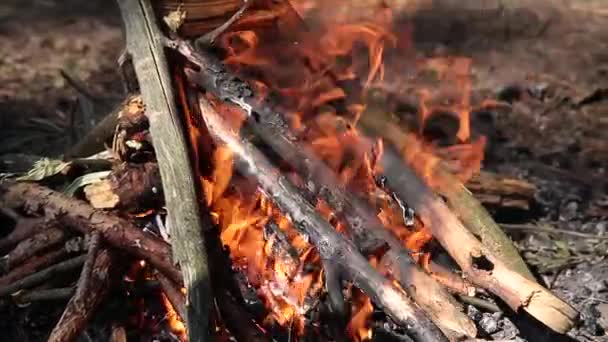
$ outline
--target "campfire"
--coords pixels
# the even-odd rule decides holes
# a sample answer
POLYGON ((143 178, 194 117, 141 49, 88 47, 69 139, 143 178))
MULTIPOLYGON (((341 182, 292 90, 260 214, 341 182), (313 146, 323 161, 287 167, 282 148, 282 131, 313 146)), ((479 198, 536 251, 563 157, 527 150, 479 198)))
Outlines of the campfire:
POLYGON ((487 311, 499 311, 540 323, 546 333, 565 334, 578 322, 578 311, 538 282, 511 241, 485 208, 493 206, 527 211, 536 188, 528 183, 482 170, 487 139, 471 127, 472 113, 510 105, 495 98, 472 98, 472 58, 442 53, 430 57, 419 54, 412 36, 416 29, 411 16, 432 7, 424 1, 342 3, 307 0, 221 3, 227 15, 223 20, 193 17, 195 2, 119 0, 128 44, 121 63, 131 95, 61 160, 40 160, 28 174, 0 183, 0 208, 15 227, 0 240, 4 270, 0 283, 0 293, 21 304, 54 295, 70 299, 49 341, 74 341, 94 318, 97 310, 115 295, 128 308, 127 319, 111 327, 113 341, 127 341, 127 331, 135 331, 138 339, 188 341, 235 339, 240 341, 303 340, 368 341, 383 338, 404 341, 457 341, 485 337, 464 307, 467 303, 487 311), (97 152, 107 143, 107 150, 88 158, 92 147, 97 152), (81 268, 78 280, 64 274, 81 268))

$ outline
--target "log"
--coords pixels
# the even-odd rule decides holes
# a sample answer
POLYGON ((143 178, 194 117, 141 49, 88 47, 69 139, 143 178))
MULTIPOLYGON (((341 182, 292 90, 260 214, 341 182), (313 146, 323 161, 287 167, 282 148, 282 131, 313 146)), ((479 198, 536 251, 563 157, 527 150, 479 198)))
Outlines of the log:
POLYGON ((13 208, 21 208, 26 207, 33 212, 44 212, 45 218, 55 218, 60 222, 85 235, 97 230, 102 234, 103 240, 112 246, 125 251, 141 259, 146 260, 174 281, 180 283, 182 279, 181 274, 172 262, 170 247, 166 242, 154 236, 145 233, 128 221, 113 215, 93 208, 84 201, 68 197, 63 194, 34 183, 23 183, 5 182, 0 184, 0 203, 5 206, 13 208))
POLYGON ((115 275, 112 271, 113 263, 117 260, 113 253, 106 249, 102 249, 96 256, 89 274, 84 266, 78 288, 68 303, 59 321, 52 331, 47 341, 54 342, 73 341, 78 337, 95 312, 97 308, 104 300, 109 291, 112 280, 115 275))
POLYGON ((437 324, 466 336, 475 336, 476 330, 474 325, 462 311, 461 307, 454 302, 449 293, 418 267, 400 241, 384 227, 371 209, 364 203, 353 196, 348 196, 342 188, 334 173, 321 161, 301 146, 290 132, 288 126, 280 113, 269 103, 260 103, 254 99, 254 92, 248 85, 226 70, 220 61, 204 51, 197 52, 187 42, 177 40, 167 43, 171 47, 176 49, 201 70, 187 72, 191 81, 220 98, 239 104, 242 108, 252 110, 254 114, 250 116, 247 125, 268 145, 304 178, 311 196, 324 199, 348 225, 356 243, 363 252, 373 251, 385 244, 398 251, 399 262, 410 271, 401 278, 403 287, 431 316, 437 324), (425 287, 434 293, 433 298, 419 295, 416 289, 425 287), (456 304, 436 305, 441 302, 456 304))
POLYGON ((241 162, 236 165, 247 172, 256 174, 256 180, 267 197, 273 201, 277 206, 293 224, 295 228, 307 235, 317 248, 321 258, 332 260, 340 266, 344 276, 365 293, 392 318, 410 332, 419 341, 448 341, 441 332, 421 310, 387 280, 378 273, 357 250, 354 244, 346 240, 327 223, 305 199, 297 193, 297 189, 284 177, 279 175, 267 159, 250 143, 238 137, 238 133, 223 122, 219 115, 210 105, 205 98, 201 96, 199 102, 203 118, 210 133, 218 143, 227 145, 241 162))
POLYGON ((381 162, 384 174, 387 179, 387 186, 409 205, 414 207, 424 224, 431 229, 433 235, 461 268, 472 283, 491 292, 500 298, 515 311, 523 310, 558 333, 565 333, 573 327, 578 318, 578 312, 572 307, 534 281, 530 280, 508 266, 499 258, 494 255, 489 247, 479 241, 463 224, 441 199, 434 194, 414 172, 401 159, 398 153, 390 146, 385 146, 381 162))
POLYGON ((157 163, 149 162, 143 164, 123 163, 114 168, 108 178, 101 181, 88 185, 84 189, 85 195, 93 207, 107 209, 119 209, 130 212, 137 211, 142 211, 149 208, 157 206, 162 200, 162 185, 157 163))
POLYGON ((213 226, 208 212, 200 210, 199 203, 207 203, 194 176, 188 148, 179 113, 176 108, 176 100, 172 87, 172 79, 169 72, 163 44, 164 37, 157 24, 154 11, 149 0, 118 0, 126 33, 127 51, 131 56, 145 105, 154 147, 160 171, 168 214, 167 222, 171 229, 172 249, 176 262, 180 265, 187 294, 186 306, 187 310, 186 324, 190 342, 209 341, 209 311, 212 303, 212 299, 203 229, 208 230, 213 226))

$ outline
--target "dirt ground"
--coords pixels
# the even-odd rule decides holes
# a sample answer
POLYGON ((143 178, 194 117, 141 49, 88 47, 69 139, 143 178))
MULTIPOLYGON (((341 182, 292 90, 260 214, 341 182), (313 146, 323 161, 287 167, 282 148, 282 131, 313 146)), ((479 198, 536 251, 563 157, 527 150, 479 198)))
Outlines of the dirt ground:
MULTIPOLYGON (((606 177, 608 156, 608 0, 561 0, 552 2, 515 0, 513 6, 506 0, 498 12, 491 6, 487 12, 453 7, 454 1, 443 0, 448 4, 415 16, 415 34, 417 46, 422 53, 444 53, 469 56, 473 58, 474 94, 477 98, 495 97, 512 105, 507 109, 476 113, 472 121, 476 131, 489 137, 485 168, 528 179, 539 187, 535 213, 522 216, 500 215, 501 222, 519 223, 537 221, 549 222, 553 226, 599 236, 594 239, 517 232, 513 235, 526 259, 538 271, 539 279, 582 312, 582 324, 570 334, 578 341, 608 341, 608 263, 606 259, 608 248, 608 182, 606 177)), ((123 87, 116 66, 123 44, 120 15, 113 1, 42 0, 34 1, 3 0, 0 5, 0 154, 17 153, 57 156, 78 140, 94 119, 102 117, 108 104, 123 96, 123 87), (61 74, 62 70, 84 83, 92 96, 84 98, 61 74)), ((504 326, 488 335, 507 339, 513 338, 504 326)), ((542 336, 520 336, 532 341, 550 340, 542 336)), ((507 324, 499 317, 486 317, 479 319, 496 320, 498 326, 507 324)))

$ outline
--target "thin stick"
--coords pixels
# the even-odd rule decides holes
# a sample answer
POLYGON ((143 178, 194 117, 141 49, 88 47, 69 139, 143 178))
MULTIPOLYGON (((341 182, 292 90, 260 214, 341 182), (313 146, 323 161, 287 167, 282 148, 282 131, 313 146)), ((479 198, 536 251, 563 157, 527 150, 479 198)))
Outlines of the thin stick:
POLYGON ((146 233, 126 220, 106 212, 94 209, 84 201, 75 199, 35 183, 20 183, 6 182, 0 184, 0 203, 8 207, 17 208, 26 207, 37 213, 41 208, 47 218, 54 218, 83 234, 88 234, 94 231, 99 231, 106 242, 114 247, 121 249, 141 259, 147 260, 155 267, 176 282, 181 283, 182 278, 179 271, 172 262, 170 246, 161 239, 146 233))
POLYGON ((387 280, 378 273, 356 249, 354 245, 345 239, 326 222, 287 179, 276 172, 266 157, 261 154, 252 144, 239 138, 237 133, 227 126, 206 100, 201 95, 199 102, 207 127, 218 143, 226 144, 241 162, 237 164, 239 168, 243 168, 247 173, 256 173, 256 179, 264 193, 274 202, 291 221, 297 229, 305 233, 317 248, 321 258, 329 259, 340 265, 346 279, 351 281, 381 307, 397 322, 405 328, 420 341, 447 341, 445 337, 423 312, 387 280))
POLYGON ((83 298, 89 290, 90 286, 91 273, 92 273, 98 250, 100 246, 101 235, 99 231, 95 231, 90 234, 90 238, 88 244, 87 258, 82 269, 80 277, 78 282, 75 297, 83 298))
POLYGON ((67 287, 65 288, 60 288, 37 290, 33 290, 19 295, 14 299, 17 303, 21 303, 21 304, 40 301, 54 301, 67 300, 72 297, 75 291, 74 287, 67 287))
MULTIPOLYGON (((78 289, 68 303, 59 321, 52 331, 48 340, 50 342, 54 342, 73 341, 82 331, 93 315, 98 306, 104 299, 109 290, 112 279, 112 267, 115 257, 107 250, 101 250, 97 255, 91 269, 89 287, 84 290, 78 289)), ((82 277, 90 276, 83 272, 79 286, 83 284, 82 277)), ((87 260, 90 254, 84 257, 87 260)))
MULTIPOLYGON (((44 218, 32 218, 20 217, 15 220, 16 224, 14 228, 10 233, 0 240, 0 254, 13 248, 22 241, 29 238, 47 227, 44 218)), ((13 209, 5 208, 7 210, 11 210, 13 209)))
POLYGON ((42 231, 31 237, 20 242, 2 261, 3 266, 8 270, 12 269, 24 261, 41 252, 63 242, 67 236, 63 229, 53 227, 42 231))
POLYGON ((186 316, 186 312, 184 295, 180 292, 179 288, 169 279, 162 274, 158 273, 156 277, 163 291, 171 303, 173 307, 181 319, 184 320, 186 316))
POLYGON ((490 302, 482 299, 480 298, 470 296, 458 295, 458 299, 459 299, 463 302, 485 310, 491 312, 502 312, 502 311, 497 305, 490 302))
POLYGON ((57 264, 38 272, 21 279, 7 286, 0 287, 0 297, 8 295, 18 291, 22 289, 32 287, 42 283, 59 273, 73 270, 83 265, 86 259, 86 255, 83 255, 76 257, 57 264))
POLYGON ((43 268, 52 265, 64 257, 67 253, 64 247, 60 249, 52 251, 42 255, 31 258, 26 262, 14 269, 9 273, 0 278, 0 288, 7 286, 38 271, 43 268))
POLYGON ((164 37, 156 22, 156 15, 149 0, 118 0, 126 32, 127 50, 132 56, 132 60, 137 76, 149 123, 164 190, 165 202, 168 212, 168 223, 171 228, 173 254, 182 271, 183 281, 187 290, 187 315, 186 319, 189 341, 194 342, 209 340, 209 314, 212 303, 205 238, 202 231, 211 229, 212 225, 209 213, 201 210, 198 203, 205 203, 202 192, 197 193, 198 184, 195 180, 186 139, 176 106, 176 102, 163 44, 164 37))

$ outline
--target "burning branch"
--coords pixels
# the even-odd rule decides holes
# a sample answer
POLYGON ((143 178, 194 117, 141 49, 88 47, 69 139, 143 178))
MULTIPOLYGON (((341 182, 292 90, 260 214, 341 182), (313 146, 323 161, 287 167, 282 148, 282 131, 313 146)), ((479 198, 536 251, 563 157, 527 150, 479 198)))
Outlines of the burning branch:
MULTIPOLYGON (((489 251, 502 260, 505 265, 518 272, 529 280, 534 281, 533 276, 510 239, 500 228, 485 209, 471 194, 458 178, 451 174, 442 164, 437 163, 432 177, 434 184, 440 184, 440 186, 435 186, 434 190, 438 192, 447 199, 449 205, 457 214, 464 226, 479 238, 489 251)), ((363 128, 372 134, 385 138, 400 151, 415 147, 409 145, 415 143, 401 129, 391 122, 390 118, 382 109, 373 107, 361 116, 359 123, 363 128)), ((403 198, 405 200, 409 203, 409 199, 403 198)))
POLYGON ((249 128, 302 176, 308 185, 305 191, 309 191, 313 197, 325 200, 348 224, 355 241, 361 252, 365 253, 387 244, 397 252, 389 254, 397 258, 395 264, 399 264, 402 270, 401 284, 408 294, 429 313, 434 322, 440 326, 466 336, 475 336, 476 328, 449 293, 417 266, 400 241, 385 228, 373 212, 366 204, 354 197, 346 194, 333 172, 320 160, 301 145, 289 130, 287 124, 281 114, 269 103, 260 103, 254 99, 253 91, 242 81, 225 69, 221 62, 205 51, 196 51, 186 42, 178 40, 168 43, 201 69, 197 72, 188 72, 190 80, 222 99, 227 99, 238 104, 244 109, 254 110, 255 114, 251 116, 247 122, 249 128), (433 296, 422 295, 420 288, 428 289, 433 296))
POLYGON ((389 187, 401 198, 414 207, 426 226, 430 228, 434 236, 459 265, 472 283, 486 289, 495 294, 503 300, 515 311, 522 309, 555 331, 565 333, 573 326, 579 316, 575 309, 535 282, 528 279, 508 266, 500 259, 493 254, 490 248, 481 243, 461 222, 440 198, 433 194, 414 172, 406 165, 392 148, 386 146, 382 160, 382 165, 389 187))
POLYGON ((202 231, 211 227, 211 220, 199 207, 199 200, 197 192, 197 183, 194 178, 186 141, 175 104, 175 98, 162 42, 163 36, 155 21, 156 17, 149 0, 118 0, 126 32, 127 50, 131 55, 145 105, 164 189, 165 201, 168 212, 168 222, 172 235, 172 249, 176 260, 180 265, 188 298, 186 302, 188 334, 191 342, 208 340, 209 309, 212 304, 205 242, 202 231))
POLYGON ((255 174, 257 181, 264 192, 292 222, 296 228, 308 236, 317 248, 321 258, 332 260, 339 265, 345 277, 367 294, 397 322, 407 329, 420 341, 445 341, 445 337, 426 315, 401 292, 380 275, 356 249, 354 245, 345 239, 329 225, 303 197, 298 194, 297 190, 285 177, 278 175, 268 160, 248 142, 238 137, 238 133, 225 124, 215 111, 204 98, 200 96, 199 103, 206 124, 212 136, 220 143, 227 145, 241 162, 236 164, 247 174, 255 174))

